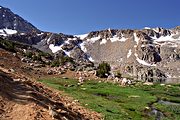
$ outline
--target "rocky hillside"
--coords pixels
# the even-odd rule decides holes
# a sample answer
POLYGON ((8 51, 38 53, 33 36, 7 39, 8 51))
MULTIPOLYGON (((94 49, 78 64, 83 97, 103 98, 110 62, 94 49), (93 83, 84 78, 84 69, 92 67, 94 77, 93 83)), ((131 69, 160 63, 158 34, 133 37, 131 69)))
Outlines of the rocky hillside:
POLYGON ((18 16, 13 14, 10 10, 5 8, 1 7, 0 12, 2 14, 0 17, 1 26, 0 35, 7 38, 11 40, 17 41, 31 45, 43 51, 50 53, 56 57, 63 56, 67 56, 72 58, 81 65, 89 65, 93 63, 98 64, 105 61, 111 64, 112 70, 116 70, 116 67, 123 74, 127 76, 133 77, 134 79, 147 81, 152 82, 157 81, 164 82, 162 81, 171 82, 180 82, 180 74, 179 70, 180 66, 180 26, 171 29, 157 28, 146 28, 139 30, 129 30, 131 29, 124 30, 106 29, 108 30, 95 31, 82 35, 67 35, 60 33, 41 32, 30 24, 18 16), (18 27, 16 27, 14 15, 20 23, 18 27), (20 25, 25 26, 26 31, 21 29, 20 25), (5 13, 8 19, 2 20, 5 13), (31 32, 24 33, 29 30, 31 32), (17 32, 13 30, 19 31, 17 32))
MULTIPOLYGON (((21 61, 21 56, 19 52, 16 54, 5 49, 0 48, 0 120, 55 120, 53 119, 62 120, 84 120, 95 119, 100 120, 101 116, 100 114, 81 107, 79 103, 68 96, 62 95, 63 93, 53 89, 51 89, 36 81, 39 76, 48 77, 48 75, 44 72, 45 68, 38 66, 31 66, 31 61, 26 61, 28 62, 21 61)), ((1 47, 2 40, 0 40, 0 45, 1 47)), ((32 47, 27 50, 32 50, 32 47)), ((40 64, 37 61, 36 64, 40 64)), ((27 46, 22 46, 25 48, 27 46)))
POLYGON ((179 27, 177 27, 173 29, 155 28, 145 28, 141 30, 111 30, 111 29, 99 31, 91 32, 89 34, 78 36, 79 38, 83 39, 82 47, 84 52, 89 55, 92 61, 96 63, 99 63, 103 61, 106 61, 112 65, 112 66, 121 68, 121 73, 128 74, 135 77, 140 80, 147 80, 151 82, 154 81, 174 81, 179 82, 180 72, 179 73, 180 61, 180 31, 179 27))
POLYGON ((152 82, 158 81, 162 82, 166 81, 171 82, 179 82, 180 54, 180 31, 179 27, 171 29, 157 28, 145 28, 141 30, 111 30, 111 29, 99 31, 91 32, 87 34, 83 35, 76 35, 76 36, 60 34, 50 33, 46 34, 46 37, 34 46, 44 51, 46 47, 50 51, 57 55, 66 55, 75 59, 78 61, 86 62, 90 61, 96 64, 98 64, 104 61, 110 63, 113 68, 119 68, 123 74, 127 74, 139 80, 142 80, 152 82))

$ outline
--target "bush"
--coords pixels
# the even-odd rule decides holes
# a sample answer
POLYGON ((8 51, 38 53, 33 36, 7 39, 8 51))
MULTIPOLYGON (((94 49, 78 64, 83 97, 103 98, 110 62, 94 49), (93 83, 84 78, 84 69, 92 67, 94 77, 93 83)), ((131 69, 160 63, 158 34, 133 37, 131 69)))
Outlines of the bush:
POLYGON ((52 60, 51 67, 59 67, 60 65, 60 64, 59 60, 54 60, 53 62, 52 60))
POLYGON ((76 63, 73 61, 73 58, 67 56, 63 56, 63 57, 56 59, 54 59, 51 63, 51 67, 58 67, 62 65, 64 65, 69 62, 69 63, 74 64, 76 63))
POLYGON ((108 76, 107 75, 111 74, 109 73, 111 69, 110 65, 108 63, 104 62, 101 63, 101 65, 100 63, 96 72, 96 76, 103 78, 107 78, 108 76))
POLYGON ((26 57, 31 58, 32 58, 33 54, 32 52, 26 52, 25 55, 26 57))
POLYGON ((73 63, 74 63, 73 58, 66 56, 64 56, 60 58, 60 64, 63 65, 68 62, 73 63))
POLYGON ((42 61, 41 57, 38 53, 38 55, 35 55, 31 58, 35 61, 36 59, 38 61, 42 61))
POLYGON ((122 78, 122 74, 120 72, 116 72, 118 73, 115 73, 115 77, 122 78))

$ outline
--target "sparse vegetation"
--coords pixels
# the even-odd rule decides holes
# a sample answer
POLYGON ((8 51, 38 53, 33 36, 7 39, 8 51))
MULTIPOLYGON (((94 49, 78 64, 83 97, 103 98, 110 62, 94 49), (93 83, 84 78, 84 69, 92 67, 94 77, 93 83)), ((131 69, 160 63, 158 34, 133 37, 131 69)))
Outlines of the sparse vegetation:
POLYGON ((40 51, 39 53, 38 51, 38 56, 45 57, 47 59, 48 59, 52 60, 53 58, 53 56, 48 53, 40 51))
POLYGON ((119 71, 115 73, 115 77, 122 78, 122 75, 119 71))
POLYGON ((105 62, 101 62, 103 63, 99 64, 97 71, 97 74, 96 75, 101 78, 105 78, 111 73, 109 73, 111 69, 111 68, 109 64, 105 62))
POLYGON ((33 62, 34 61, 38 60, 36 61, 42 61, 41 56, 40 54, 35 54, 35 51, 34 53, 30 51, 29 51, 25 53, 24 56, 30 58, 32 58, 33 62))
POLYGON ((60 65, 60 64, 59 60, 53 60, 50 65, 52 67, 59 67, 60 65))
MULTIPOLYGON (((47 53, 40 51, 31 50, 27 50, 27 51, 22 53, 24 56, 25 57, 29 58, 34 61, 38 61, 42 63, 40 64, 46 65, 44 64, 49 65, 50 65, 50 61, 54 58, 48 53, 47 53)), ((53 65, 55 61, 54 61, 51 63, 54 67, 54 65, 53 65)))
POLYGON ((67 56, 64 56, 60 58, 60 64, 63 65, 67 62, 74 63, 73 59, 67 56))
POLYGON ((7 50, 11 52, 15 52, 15 46, 13 42, 6 40, 0 38, 0 47, 7 50))
POLYGON ((8 51, 13 52, 18 52, 25 57, 30 58, 35 61, 39 61, 43 63, 44 63, 46 62, 42 60, 42 56, 43 57, 46 59, 51 60, 53 59, 52 55, 49 54, 34 48, 28 45, 26 45, 22 43, 20 43, 16 41, 11 41, 6 39, 0 38, 0 48, 2 48, 8 51), (27 51, 24 51, 25 50, 27 51))
POLYGON ((64 56, 58 59, 53 60, 51 63, 51 67, 58 67, 62 65, 64 65, 68 62, 73 63, 71 64, 75 64, 72 58, 71 58, 67 56, 64 56))
POLYGON ((32 58, 33 54, 32 52, 27 52, 23 55, 29 58, 32 58))
POLYGON ((33 55, 32 59, 35 61, 37 60, 38 61, 42 61, 41 57, 38 53, 37 55, 33 55))

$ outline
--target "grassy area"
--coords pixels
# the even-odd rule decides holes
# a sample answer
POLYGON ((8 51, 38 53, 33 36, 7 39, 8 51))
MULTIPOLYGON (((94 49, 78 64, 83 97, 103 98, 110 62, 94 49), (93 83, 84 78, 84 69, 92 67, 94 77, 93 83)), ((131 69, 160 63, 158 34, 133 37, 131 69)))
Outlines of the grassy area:
MULTIPOLYGON (((170 101, 179 102, 180 104, 180 95, 179 93, 180 89, 180 85, 166 86, 155 85, 151 86, 142 86, 142 85, 126 87, 121 87, 115 84, 107 83, 99 83, 96 81, 90 80, 92 81, 87 81, 82 85, 77 85, 77 81, 76 80, 68 79, 54 78, 50 78, 52 79, 47 79, 39 80, 42 82, 47 85, 59 90, 63 91, 71 96, 75 99, 78 99, 82 105, 88 108, 103 114, 105 119, 106 120, 124 120, 128 119, 139 120, 143 119, 144 120, 151 120, 155 119, 155 116, 149 116, 144 112, 146 107, 148 107, 148 105, 157 101, 157 99, 169 100, 170 101)), ((176 108, 176 112, 171 109, 170 108, 167 112, 166 110, 168 106, 163 105, 155 102, 154 106, 156 107, 164 113, 168 112, 165 114, 167 119, 178 119, 179 117, 179 108, 176 108)))

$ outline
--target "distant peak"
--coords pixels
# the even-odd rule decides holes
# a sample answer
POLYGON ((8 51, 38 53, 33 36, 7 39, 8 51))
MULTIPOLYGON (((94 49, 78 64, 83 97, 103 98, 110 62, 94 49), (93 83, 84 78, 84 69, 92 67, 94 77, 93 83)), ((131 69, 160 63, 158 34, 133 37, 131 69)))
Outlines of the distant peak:
POLYGON ((26 32, 31 32, 35 31, 37 32, 41 31, 39 30, 34 26, 30 23, 25 20, 21 17, 15 14, 8 8, 7 8, 0 6, 0 29, 4 29, 6 28, 14 30, 17 30, 19 32, 23 32, 28 33, 26 32))
POLYGON ((144 29, 152 29, 149 27, 144 27, 144 29))

